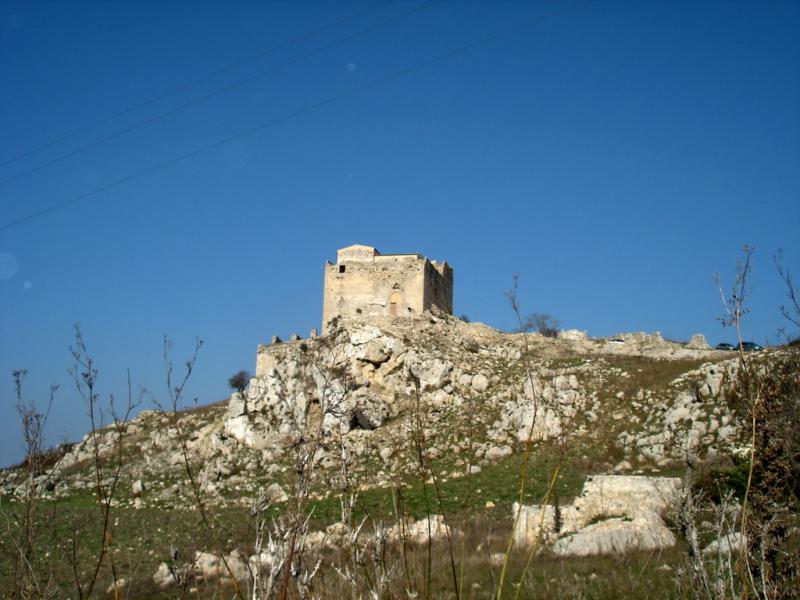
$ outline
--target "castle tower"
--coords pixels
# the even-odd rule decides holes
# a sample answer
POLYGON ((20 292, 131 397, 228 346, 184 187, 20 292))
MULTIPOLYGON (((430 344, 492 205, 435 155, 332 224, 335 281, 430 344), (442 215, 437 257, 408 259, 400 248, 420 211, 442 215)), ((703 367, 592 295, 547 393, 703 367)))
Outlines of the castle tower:
POLYGON ((327 333, 329 321, 337 316, 367 318, 380 315, 387 315, 399 317, 422 313, 434 306, 447 313, 452 315, 453 279, 453 270, 448 264, 429 260, 421 254, 382 254, 372 246, 353 245, 338 250, 336 263, 325 262, 322 334, 327 333))

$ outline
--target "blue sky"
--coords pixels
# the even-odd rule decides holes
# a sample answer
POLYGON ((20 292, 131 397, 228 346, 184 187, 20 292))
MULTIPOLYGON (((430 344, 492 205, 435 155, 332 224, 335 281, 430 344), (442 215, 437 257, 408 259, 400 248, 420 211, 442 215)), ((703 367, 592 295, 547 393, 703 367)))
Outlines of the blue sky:
POLYGON ((563 323, 599 336, 625 331, 657 331, 679 340, 701 331, 714 343, 733 338, 715 319, 722 312, 712 277, 717 272, 729 279, 743 243, 755 246, 752 307, 744 334, 757 341, 775 339, 783 293, 771 256, 782 247, 788 268, 800 272, 800 37, 800 4, 793 2, 439 2, 269 3, 247 2, 5 2, 0 3, 0 164, 0 221, 0 465, 20 457, 22 439, 13 410, 11 368, 27 367, 29 396, 42 399, 50 382, 61 383, 50 423, 50 440, 81 437, 88 425, 83 405, 68 383, 73 323, 79 322, 100 370, 101 393, 123 395, 126 367, 138 384, 163 397, 162 335, 175 339, 175 362, 182 363, 196 335, 205 341, 189 393, 203 403, 225 398, 227 377, 239 368, 253 369, 257 343, 320 326, 322 265, 346 244, 371 244, 386 252, 422 252, 455 268, 455 312, 502 329, 514 324, 504 294, 519 271, 523 310, 551 313, 563 323), (36 152, 38 147, 180 86, 360 12, 356 17, 36 152), (330 48, 45 167, 45 163, 330 44, 330 48), (334 98, 323 105, 140 177, 136 174, 227 138, 334 98), (509 32, 353 94, 347 93, 501 32, 509 32), (110 184, 109 189, 10 227, 5 225, 110 184))

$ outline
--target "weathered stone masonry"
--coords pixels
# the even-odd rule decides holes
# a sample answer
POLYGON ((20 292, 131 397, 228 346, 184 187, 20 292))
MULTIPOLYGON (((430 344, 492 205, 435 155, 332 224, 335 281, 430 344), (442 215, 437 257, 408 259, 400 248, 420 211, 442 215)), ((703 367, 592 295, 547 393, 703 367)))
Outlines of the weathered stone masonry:
POLYGON ((326 261, 325 270, 322 332, 327 333, 330 321, 336 316, 368 318, 372 316, 389 315, 400 317, 422 312, 435 306, 444 312, 452 315, 453 271, 448 264, 429 260, 421 254, 382 254, 371 246, 354 245, 338 250, 336 265, 326 261))

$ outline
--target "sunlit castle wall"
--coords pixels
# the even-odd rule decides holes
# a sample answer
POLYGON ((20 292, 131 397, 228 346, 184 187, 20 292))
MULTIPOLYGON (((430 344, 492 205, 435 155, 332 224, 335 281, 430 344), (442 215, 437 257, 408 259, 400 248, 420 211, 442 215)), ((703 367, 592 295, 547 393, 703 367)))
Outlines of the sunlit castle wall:
POLYGON ((452 315, 453 279, 453 269, 446 263, 431 262, 422 254, 382 254, 372 246, 354 245, 338 250, 336 264, 326 262, 325 267, 322 333, 327 333, 331 320, 337 316, 368 319, 375 316, 387 315, 400 317, 418 314, 435 306, 444 312, 452 315))

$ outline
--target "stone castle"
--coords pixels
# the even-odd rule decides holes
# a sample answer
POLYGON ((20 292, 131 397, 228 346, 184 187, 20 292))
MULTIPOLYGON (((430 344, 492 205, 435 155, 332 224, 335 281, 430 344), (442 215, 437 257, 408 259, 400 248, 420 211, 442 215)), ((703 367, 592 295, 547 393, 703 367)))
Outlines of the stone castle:
POLYGON ((418 314, 435 307, 448 314, 452 314, 453 282, 453 269, 445 262, 431 261, 421 254, 382 254, 372 246, 354 245, 337 250, 337 263, 325 262, 322 333, 328 332, 331 320, 338 316, 367 318, 380 315, 403 316, 418 314))

